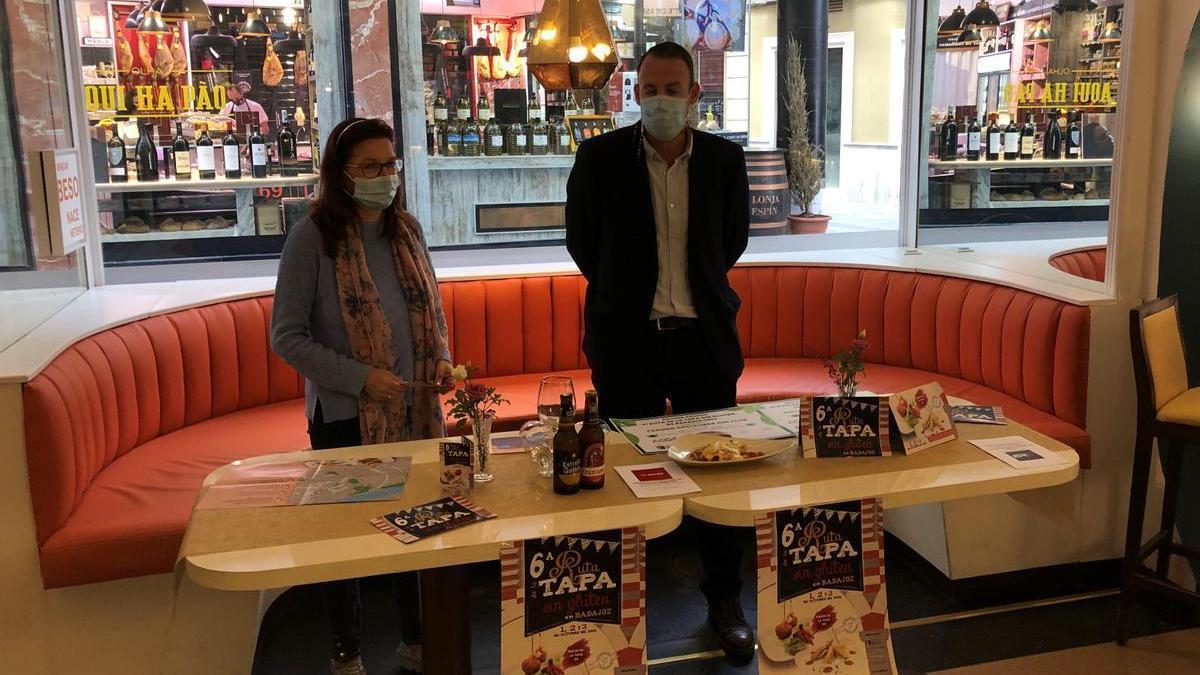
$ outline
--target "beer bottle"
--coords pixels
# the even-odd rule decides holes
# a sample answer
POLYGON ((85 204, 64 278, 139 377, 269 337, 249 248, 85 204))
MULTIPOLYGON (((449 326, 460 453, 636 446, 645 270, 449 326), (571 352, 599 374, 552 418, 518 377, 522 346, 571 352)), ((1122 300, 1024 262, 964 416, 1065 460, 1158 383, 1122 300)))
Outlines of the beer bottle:
POLYGON ((600 422, 596 390, 588 390, 585 394, 585 412, 584 423, 579 433, 579 445, 582 449, 581 487, 585 489, 601 489, 605 482, 605 434, 600 422))
POLYGON ((562 394, 560 398, 561 409, 560 420, 553 444, 553 488, 555 493, 566 495, 575 494, 580 488, 581 461, 580 440, 575 427, 573 394, 562 394))

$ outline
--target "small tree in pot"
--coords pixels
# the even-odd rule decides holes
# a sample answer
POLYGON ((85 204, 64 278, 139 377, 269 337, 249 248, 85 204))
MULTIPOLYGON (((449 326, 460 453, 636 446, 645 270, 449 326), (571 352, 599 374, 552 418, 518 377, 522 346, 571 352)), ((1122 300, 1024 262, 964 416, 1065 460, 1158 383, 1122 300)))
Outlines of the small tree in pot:
POLYGON ((785 103, 788 115, 788 142, 787 157, 789 190, 794 204, 801 210, 798 215, 789 215, 789 224, 793 234, 825 233, 831 216, 812 213, 812 206, 822 187, 823 179, 823 150, 811 142, 809 128, 807 82, 798 42, 789 36, 785 75, 787 88, 785 103))

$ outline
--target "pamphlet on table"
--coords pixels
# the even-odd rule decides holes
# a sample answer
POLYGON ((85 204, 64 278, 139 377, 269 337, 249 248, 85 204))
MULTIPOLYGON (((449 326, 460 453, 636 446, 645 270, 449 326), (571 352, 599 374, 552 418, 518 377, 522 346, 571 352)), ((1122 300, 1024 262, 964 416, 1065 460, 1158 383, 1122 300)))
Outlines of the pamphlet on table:
POLYGON ((647 673, 645 609, 645 539, 642 527, 504 543, 501 549, 501 675, 561 675, 565 673, 628 675, 647 673))
POLYGON ((637 498, 647 498, 673 496, 701 492, 700 488, 675 462, 667 462, 614 467, 615 472, 623 479, 637 498))
POLYGON ((971 440, 970 442, 994 457, 1017 469, 1028 469, 1069 463, 1068 459, 1060 457, 1049 450, 1021 436, 1008 436, 996 438, 971 440))
POLYGON ((948 442, 957 437, 956 429, 952 420, 950 406, 946 395, 939 383, 933 382, 919 387, 891 394, 887 399, 891 415, 890 436, 895 450, 911 454, 948 442))
POLYGON ((759 673, 798 673, 813 675, 828 673, 874 675, 897 672, 889 638, 883 546, 882 502, 874 498, 773 512, 756 517, 759 660, 759 673))
POLYGON ((796 428, 790 428, 776 419, 761 412, 762 403, 719 410, 640 419, 611 419, 612 423, 621 434, 643 454, 666 453, 678 438, 687 435, 702 433, 720 433, 741 439, 762 440, 784 438, 795 435, 796 428))
POLYGON ((406 544, 495 517, 493 513, 479 507, 467 498, 458 496, 450 496, 404 510, 391 513, 372 519, 371 523, 383 532, 406 544))
POLYGON ((1006 425, 1007 422, 1001 406, 951 405, 951 419, 957 423, 969 423, 999 425, 1006 425))
POLYGON ((231 466, 216 483, 204 489, 197 504, 197 509, 216 509, 247 508, 394 500, 402 494, 411 468, 411 457, 316 460, 296 462, 231 466))

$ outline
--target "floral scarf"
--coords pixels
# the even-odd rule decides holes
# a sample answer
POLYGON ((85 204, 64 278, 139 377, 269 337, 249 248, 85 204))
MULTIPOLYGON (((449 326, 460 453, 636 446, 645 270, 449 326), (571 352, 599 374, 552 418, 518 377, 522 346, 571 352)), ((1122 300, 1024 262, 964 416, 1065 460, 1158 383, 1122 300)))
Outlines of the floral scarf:
MULTIPOLYGON (((433 383, 437 361, 446 353, 447 329, 436 279, 415 219, 401 213, 392 249, 396 272, 407 303, 413 338, 414 364, 413 381, 421 383, 433 383)), ((397 356, 393 349, 391 328, 381 306, 378 290, 370 275, 358 225, 350 224, 336 256, 336 276, 341 310, 353 357, 358 361, 391 372, 397 356)), ((412 405, 410 410, 405 395, 389 401, 375 399, 363 392, 359 397, 359 417, 363 445, 403 441, 412 438, 437 438, 445 435, 445 426, 438 392, 432 388, 412 388, 412 405)))

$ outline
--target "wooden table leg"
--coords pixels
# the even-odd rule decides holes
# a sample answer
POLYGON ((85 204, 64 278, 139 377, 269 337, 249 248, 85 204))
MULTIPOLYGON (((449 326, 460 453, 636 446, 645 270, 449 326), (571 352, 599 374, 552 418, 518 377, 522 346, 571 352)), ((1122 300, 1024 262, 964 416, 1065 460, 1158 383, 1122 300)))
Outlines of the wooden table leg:
POLYGON ((423 570, 419 572, 421 601, 423 666, 425 675, 469 675, 471 671, 471 648, 469 614, 469 578, 465 566, 450 566, 423 570))

